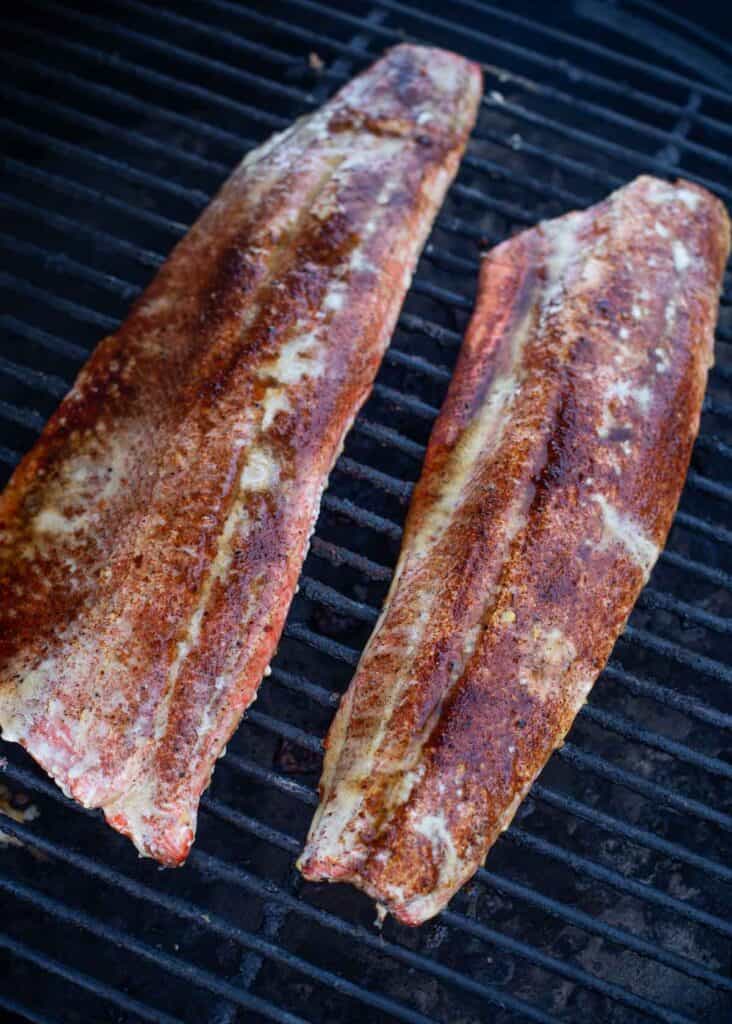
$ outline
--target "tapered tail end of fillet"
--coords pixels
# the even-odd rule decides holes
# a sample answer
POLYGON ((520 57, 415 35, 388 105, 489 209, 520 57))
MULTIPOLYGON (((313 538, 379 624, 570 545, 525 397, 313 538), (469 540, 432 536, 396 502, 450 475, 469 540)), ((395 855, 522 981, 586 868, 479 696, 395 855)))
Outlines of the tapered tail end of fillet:
POLYGON ((325 855, 319 852, 316 844, 308 841, 295 865, 304 879, 311 882, 347 882, 352 880, 356 868, 354 864, 346 861, 340 857, 325 855))
POLYGON ((140 816, 117 809, 104 809, 105 817, 108 824, 127 838, 131 840, 141 857, 153 859, 162 866, 173 868, 182 866, 186 861, 195 838, 195 821, 191 823, 190 818, 171 812, 154 813, 149 815, 140 816))
POLYGON ((430 894, 404 900, 394 893, 390 894, 372 885, 368 879, 350 866, 331 858, 318 856, 306 847, 296 864, 298 869, 305 880, 314 883, 322 882, 348 884, 363 892, 375 902, 377 910, 375 926, 380 928, 385 917, 391 914, 399 923, 412 927, 417 927, 436 915, 443 909, 444 903, 430 894))

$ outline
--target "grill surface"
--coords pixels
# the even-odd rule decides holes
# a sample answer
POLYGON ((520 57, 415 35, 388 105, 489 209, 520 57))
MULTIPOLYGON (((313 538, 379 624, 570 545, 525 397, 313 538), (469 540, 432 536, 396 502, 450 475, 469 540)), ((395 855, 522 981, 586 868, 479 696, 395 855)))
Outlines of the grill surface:
POLYGON ((162 873, 92 815, 70 804, 20 750, 4 744, 0 797, 35 821, 1 820, 5 836, 23 841, 0 850, 0 1007, 8 1019, 56 1022, 431 1021, 694 1021, 727 1019, 732 1009, 732 869, 729 865, 732 647, 731 423, 732 286, 723 298, 716 361, 693 465, 670 542, 589 704, 481 871, 439 918, 414 933, 390 921, 377 933, 370 902, 347 888, 303 885, 293 868, 315 801, 321 739, 386 590, 409 494, 471 307, 480 245, 600 197, 642 170, 701 181, 726 200, 732 199, 729 46, 640 0, 608 6, 585 0, 551 6, 551 24, 469 0, 429 8, 390 0, 353 0, 332 6, 310 0, 244 5, 215 0, 164 7, 128 0, 79 8, 32 1, 15 22, 6 21, 2 167, 0 420, 3 481, 61 397, 93 344, 119 321, 136 293, 245 149, 319 103, 389 44, 407 38, 451 47, 485 64, 486 96, 473 142, 426 250, 373 396, 355 426, 332 480, 274 669, 219 767, 202 806, 198 842, 185 869, 162 873))

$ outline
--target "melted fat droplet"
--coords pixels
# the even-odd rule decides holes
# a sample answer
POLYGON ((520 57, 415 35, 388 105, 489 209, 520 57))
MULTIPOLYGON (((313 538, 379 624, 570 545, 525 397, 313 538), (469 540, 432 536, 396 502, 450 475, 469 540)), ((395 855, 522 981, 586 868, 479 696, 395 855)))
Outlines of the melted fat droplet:
POLYGON ((678 198, 692 211, 695 211, 700 201, 700 194, 688 188, 679 188, 676 193, 678 198))
POLYGON ((672 249, 674 264, 677 271, 681 273, 688 268, 692 261, 687 249, 680 240, 675 239, 672 244, 672 249))
POLYGON ((272 489, 276 484, 279 478, 280 468, 278 462, 262 446, 252 450, 241 474, 240 481, 241 490, 258 491, 267 491, 272 489))

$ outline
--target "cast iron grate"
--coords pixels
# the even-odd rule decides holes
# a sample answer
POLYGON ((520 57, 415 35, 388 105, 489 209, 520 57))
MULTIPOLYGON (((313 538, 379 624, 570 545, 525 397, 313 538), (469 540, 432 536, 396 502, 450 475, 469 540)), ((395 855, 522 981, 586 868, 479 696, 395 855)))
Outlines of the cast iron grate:
POLYGON ((244 150, 315 105, 391 43, 406 38, 452 47, 484 63, 487 95, 468 155, 430 239, 373 396, 356 424, 334 473, 274 670, 220 765, 202 807, 198 841, 186 869, 162 874, 89 813, 69 804, 24 754, 7 744, 0 799, 29 821, 2 820, 3 835, 23 842, 0 850, 0 1005, 7 1015, 40 1022, 447 1021, 723 1020, 732 1010, 732 870, 729 866, 732 650, 732 531, 729 527, 732 400, 732 288, 728 277, 703 428, 670 542, 591 701, 483 869, 438 919, 414 933, 388 920, 381 935, 372 926, 373 906, 351 890, 301 885, 293 866, 314 805, 321 739, 386 590, 408 497, 470 310, 480 247, 536 221, 591 202, 643 170, 702 181, 727 200, 732 199, 729 47, 642 0, 551 5, 551 23, 473 0, 454 0, 449 9, 384 0, 285 0, 277 6, 201 0, 169 9, 134 0, 75 6, 32 0, 15 20, 4 19, 2 163, 0 410, 3 477, 31 443, 98 337, 118 323, 129 303, 244 150))

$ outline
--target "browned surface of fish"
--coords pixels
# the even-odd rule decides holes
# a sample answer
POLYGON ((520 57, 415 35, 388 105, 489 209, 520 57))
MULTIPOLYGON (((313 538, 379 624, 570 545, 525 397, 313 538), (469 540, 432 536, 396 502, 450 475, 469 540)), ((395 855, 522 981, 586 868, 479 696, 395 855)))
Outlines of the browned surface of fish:
POLYGON ((0 723, 4 738, 21 742, 66 791, 87 806, 102 806, 111 825, 130 837, 141 852, 171 865, 183 861, 193 840, 198 802, 217 758, 254 695, 278 642, 327 477, 355 415, 369 393, 421 248, 457 167, 477 112, 482 82, 476 65, 445 51, 400 45, 343 89, 333 101, 248 155, 173 253, 118 331, 101 342, 34 448, 18 467, 0 501, 0 723))
POLYGON ((729 223, 722 204, 700 187, 641 177, 596 206, 540 225, 498 246, 483 259, 477 304, 447 397, 433 432, 409 513, 401 553, 386 605, 329 732, 318 810, 299 866, 307 878, 354 882, 407 924, 418 924, 438 912, 479 866, 585 701, 665 541, 679 499, 698 426, 713 342, 719 289, 729 249, 729 223))

